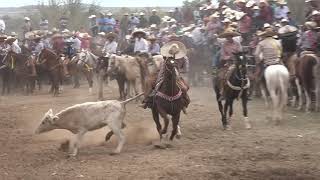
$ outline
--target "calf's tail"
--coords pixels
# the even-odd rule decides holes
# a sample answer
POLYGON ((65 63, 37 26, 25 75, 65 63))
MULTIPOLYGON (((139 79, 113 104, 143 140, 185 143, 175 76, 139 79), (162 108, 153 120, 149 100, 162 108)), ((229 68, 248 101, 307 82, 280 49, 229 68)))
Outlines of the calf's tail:
POLYGON ((121 102, 122 105, 125 105, 130 102, 138 98, 143 95, 145 94, 143 93, 142 93, 138 94, 138 95, 134 97, 121 102))

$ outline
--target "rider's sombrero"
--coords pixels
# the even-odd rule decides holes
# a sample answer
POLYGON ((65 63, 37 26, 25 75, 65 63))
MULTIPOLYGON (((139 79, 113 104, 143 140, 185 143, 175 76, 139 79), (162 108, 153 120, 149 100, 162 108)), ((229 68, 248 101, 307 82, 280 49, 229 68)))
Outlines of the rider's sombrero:
POLYGON ((312 21, 309 21, 305 23, 305 27, 309 29, 314 29, 318 26, 317 25, 316 23, 312 21))
POLYGON ((17 39, 15 37, 9 36, 8 36, 5 41, 5 43, 12 43, 17 39))
POLYGON ((172 41, 163 45, 163 47, 161 49, 161 55, 167 57, 174 57, 176 59, 180 59, 186 56, 187 52, 187 48, 186 47, 182 42, 178 41, 172 41))
POLYGON ((118 35, 116 33, 110 32, 105 35, 106 38, 115 38, 113 39, 117 38, 118 35))
POLYGON ((53 39, 58 38, 62 38, 64 36, 59 33, 57 33, 53 35, 52 38, 53 39))
POLYGON ((242 35, 234 30, 236 29, 230 28, 227 29, 217 37, 221 38, 232 37, 240 36, 242 35))
POLYGON ((156 41, 157 39, 157 37, 153 35, 152 35, 148 37, 148 40, 151 41, 156 41))
POLYGON ((146 37, 146 32, 144 30, 140 29, 136 30, 132 33, 132 37, 135 37, 133 38, 137 37, 138 34, 142 34, 143 37, 146 37))
POLYGON ((35 34, 32 32, 26 32, 25 35, 25 39, 31 39, 35 34))
POLYGON ((273 29, 271 26, 270 28, 266 28, 260 35, 262 37, 272 37, 277 35, 277 34, 273 29))
POLYGON ((284 26, 280 28, 279 27, 278 33, 281 35, 291 33, 297 32, 298 30, 296 27, 288 25, 287 25, 285 26, 284 26))
POLYGON ((106 33, 104 32, 99 32, 98 35, 104 37, 105 37, 106 33))

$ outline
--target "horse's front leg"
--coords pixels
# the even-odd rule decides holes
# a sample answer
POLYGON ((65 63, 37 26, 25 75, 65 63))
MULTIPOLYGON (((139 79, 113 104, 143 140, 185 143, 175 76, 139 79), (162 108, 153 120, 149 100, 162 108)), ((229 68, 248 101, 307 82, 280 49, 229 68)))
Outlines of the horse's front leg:
POLYGON ((178 131, 178 126, 180 118, 180 113, 177 114, 172 117, 172 126, 173 128, 170 138, 171 142, 177 133, 178 131))
POLYGON ((159 108, 160 109, 158 109, 160 114, 163 119, 165 124, 164 123, 164 128, 162 129, 161 134, 166 134, 167 132, 168 127, 169 123, 169 118, 167 113, 163 110, 159 108))
POLYGON ((156 125, 156 127, 160 137, 160 141, 162 138, 162 133, 161 131, 162 129, 159 117, 159 113, 155 107, 153 107, 152 110, 153 119, 156 125))
POLYGON ((223 119, 222 117, 223 126, 224 130, 230 130, 230 126, 228 126, 227 118, 228 108, 229 104, 230 106, 230 100, 228 97, 225 102, 225 104, 223 110, 223 119))
POLYGON ((251 129, 251 125, 248 117, 248 111, 247 107, 248 99, 247 95, 248 96, 246 91, 245 90, 242 96, 242 105, 243 111, 244 121, 246 129, 251 129))
POLYGON ((89 86, 89 94, 91 95, 92 94, 93 80, 93 71, 90 71, 89 73, 88 71, 86 76, 89 86))

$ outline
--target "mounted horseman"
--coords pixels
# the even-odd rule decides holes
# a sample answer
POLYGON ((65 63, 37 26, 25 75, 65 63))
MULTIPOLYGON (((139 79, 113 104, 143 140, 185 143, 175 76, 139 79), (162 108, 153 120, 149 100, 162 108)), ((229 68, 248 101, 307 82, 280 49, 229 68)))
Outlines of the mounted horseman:
MULTIPOLYGON (((161 49, 161 55, 166 59, 172 59, 171 61, 174 63, 177 76, 177 84, 182 91, 183 106, 182 109, 186 114, 186 109, 190 103, 190 99, 187 93, 188 89, 189 91, 189 86, 188 86, 183 78, 180 73, 184 71, 184 69, 179 69, 179 67, 183 67, 180 65, 188 63, 182 61, 188 61, 187 56, 186 58, 187 50, 184 44, 179 41, 172 41, 170 42, 165 44, 161 49)), ((154 97, 156 96, 159 89, 162 85, 164 78, 164 74, 166 66, 165 67, 165 62, 162 62, 160 66, 160 70, 155 74, 151 74, 149 80, 147 80, 147 86, 145 95, 145 99, 143 100, 143 104, 140 106, 146 109, 147 107, 152 108, 153 106, 154 97)))

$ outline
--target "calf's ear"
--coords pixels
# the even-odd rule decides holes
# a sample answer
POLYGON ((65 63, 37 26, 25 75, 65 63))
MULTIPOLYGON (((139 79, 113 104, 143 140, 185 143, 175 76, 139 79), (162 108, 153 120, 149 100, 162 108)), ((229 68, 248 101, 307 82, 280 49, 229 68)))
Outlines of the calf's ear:
POLYGON ((54 122, 60 119, 59 118, 58 116, 53 116, 52 118, 52 122, 54 122))
POLYGON ((49 109, 47 113, 47 114, 52 115, 53 114, 53 110, 51 109, 49 109))

